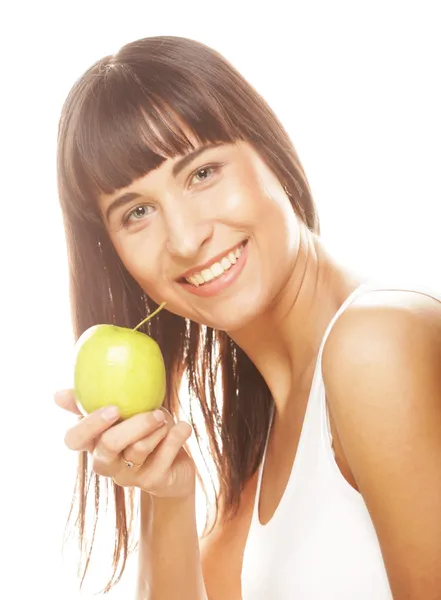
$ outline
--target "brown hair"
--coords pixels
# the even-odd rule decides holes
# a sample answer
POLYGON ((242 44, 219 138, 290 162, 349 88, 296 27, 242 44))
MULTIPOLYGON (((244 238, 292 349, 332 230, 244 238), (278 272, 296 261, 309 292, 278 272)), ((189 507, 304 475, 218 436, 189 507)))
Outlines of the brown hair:
MULTIPOLYGON (((125 46, 116 54, 97 61, 74 85, 65 102, 60 119, 58 143, 58 184, 68 252, 72 322, 76 340, 89 327, 98 323, 111 323, 132 328, 157 307, 123 266, 109 239, 96 202, 99 193, 110 194, 157 167, 166 159, 185 153, 193 147, 179 124, 184 123, 200 143, 247 141, 256 149, 287 191, 296 214, 310 230, 319 233, 319 221, 306 177, 290 138, 268 105, 247 81, 217 52, 198 42, 178 37, 153 37, 136 41, 125 46)), ((230 519, 237 510, 241 492, 261 461, 273 401, 267 385, 254 365, 241 349, 225 334, 163 310, 156 318, 147 324, 146 330, 160 345, 166 365, 168 394, 164 406, 175 415, 179 415, 178 392, 183 375, 187 378, 190 401, 190 420, 204 460, 210 457, 214 464, 219 490, 214 485, 215 509, 212 527, 219 518, 230 519), (194 403, 202 413, 210 449, 205 457, 201 447, 201 438, 192 416, 194 403), (221 399, 214 394, 218 375, 221 379, 221 399)), ((72 519, 75 502, 77 506, 77 524, 82 558, 84 549, 87 498, 92 481, 95 495, 95 524, 81 579, 82 584, 88 568, 99 511, 100 478, 88 468, 87 452, 79 454, 78 476, 68 521, 72 519)), ((133 492, 112 484, 116 511, 116 537, 113 560, 113 572, 105 591, 118 582, 126 565, 133 514, 133 492)))

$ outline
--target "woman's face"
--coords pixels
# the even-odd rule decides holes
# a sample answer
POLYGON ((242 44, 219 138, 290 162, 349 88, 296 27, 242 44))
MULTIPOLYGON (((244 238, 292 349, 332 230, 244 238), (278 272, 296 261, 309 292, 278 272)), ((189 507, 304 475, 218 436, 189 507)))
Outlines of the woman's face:
POLYGON ((126 268, 147 294, 158 303, 165 301, 170 312, 217 329, 232 332, 245 326, 266 311, 287 282, 296 260, 299 235, 298 222, 289 200, 278 180, 251 145, 245 142, 209 147, 196 146, 196 153, 166 160, 160 167, 114 194, 100 198, 99 203, 112 242, 126 268))

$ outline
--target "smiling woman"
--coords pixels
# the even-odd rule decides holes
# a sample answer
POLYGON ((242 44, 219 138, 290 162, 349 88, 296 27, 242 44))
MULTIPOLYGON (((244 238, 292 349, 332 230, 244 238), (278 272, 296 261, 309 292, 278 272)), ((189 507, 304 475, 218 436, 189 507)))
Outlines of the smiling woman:
MULTIPOLYGON (((244 483, 250 479, 260 461, 272 404, 271 394, 261 374, 238 345, 218 328, 205 328, 215 319, 212 307, 194 307, 194 290, 180 280, 187 269, 224 255, 244 240, 244 224, 228 226, 236 206, 238 170, 245 168, 242 190, 251 181, 248 197, 252 207, 257 180, 250 175, 256 161, 287 201, 294 218, 292 207, 309 230, 319 233, 318 218, 303 169, 288 135, 264 100, 219 54, 201 44, 183 38, 149 38, 126 45, 117 54, 98 61, 76 82, 64 104, 59 126, 58 161, 59 196, 65 223, 69 256, 73 325, 76 338, 95 323, 114 323, 131 328, 166 299, 168 309, 148 325, 148 331, 161 346, 167 370, 168 395, 164 404, 172 414, 178 414, 178 403, 172 391, 179 389, 182 376, 186 374, 191 398, 200 403, 210 441, 211 457, 219 474, 220 489, 216 491, 216 511, 211 521, 216 522, 221 496, 224 519, 236 513, 244 483), (231 192, 213 203, 212 193, 193 194, 195 187, 185 185, 194 172, 215 164, 223 171, 237 157, 230 177, 224 178, 231 192), (200 206, 211 204, 223 213, 225 222, 213 243, 207 243, 214 224, 199 214, 200 206), (221 365, 224 395, 216 401, 214 395, 217 380, 216 355, 221 365), (204 200, 184 214, 184 196, 204 200), (132 216, 142 206, 149 207, 149 216, 133 223, 132 216), (190 215, 200 219, 196 225, 185 219, 190 215), (166 291, 154 283, 158 279, 168 287, 166 291), (193 165, 193 160, 203 159, 202 164, 193 165), (160 228, 154 237, 150 229, 160 228)), ((115 484, 114 491, 117 508, 115 569, 125 563, 128 536, 125 491, 115 484)), ((89 470, 87 451, 79 454, 78 501, 80 536, 84 536, 89 470)), ((228 322, 238 312, 221 301, 215 304, 228 322)), ((95 470, 95 489, 98 494, 101 479, 95 470)), ((260 188, 270 206, 267 189, 260 188)))
MULTIPOLYGON (((58 161, 59 191, 68 248, 73 324, 76 337, 98 322, 133 328, 164 301, 167 306, 145 328, 161 347, 168 375, 162 428, 150 413, 118 423, 118 414, 98 411, 80 420, 66 435, 67 446, 80 453, 76 496, 80 539, 84 540, 89 483, 93 477, 96 500, 103 481, 112 480, 116 508, 116 540, 111 587, 121 574, 127 557, 134 488, 141 490, 139 598, 262 600, 334 598, 340 600, 434 599, 439 597, 441 544, 441 482, 437 459, 441 453, 441 379, 439 373, 441 329, 441 297, 427 290, 400 289, 369 283, 337 263, 321 244, 319 222, 307 179, 289 136, 264 100, 225 59, 202 44, 181 38, 163 37, 140 40, 97 62, 73 85, 60 117, 58 161), (179 390, 186 378, 192 406, 200 408, 217 477, 214 506, 199 541, 195 520, 195 464, 185 443, 192 431, 180 418, 179 390)), ((73 395, 58 404, 75 412, 73 395)), ((197 442, 203 441, 189 410, 197 442)))
POLYGON ((185 135, 197 149, 181 157, 172 158, 133 181, 130 185, 111 194, 101 194, 98 201, 112 244, 129 273, 138 280, 149 297, 158 303, 167 298, 168 310, 204 325, 231 332, 245 325, 277 292, 293 260, 289 247, 298 236, 295 213, 280 182, 254 147, 242 140, 218 144, 200 144, 188 130, 185 135), (274 260, 285 267, 268 281, 265 274, 274 260), (287 230, 287 236, 272 240, 271 230, 287 230), (251 266, 244 271, 244 266, 258 257, 262 268, 257 270, 251 266), (195 298, 214 298, 208 311, 204 303, 195 302, 195 298), (251 239, 251 228, 259 238, 259 244, 251 239), (234 284, 240 275, 242 282, 239 289, 234 284), (239 314, 233 304, 243 306, 239 314), (150 258, 147 265, 144 259, 147 254, 150 258))

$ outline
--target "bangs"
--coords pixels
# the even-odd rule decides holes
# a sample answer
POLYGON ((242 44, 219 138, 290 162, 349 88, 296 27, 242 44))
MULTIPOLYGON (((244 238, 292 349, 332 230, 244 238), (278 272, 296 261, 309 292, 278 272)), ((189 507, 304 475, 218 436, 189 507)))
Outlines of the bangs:
POLYGON ((199 89, 192 87, 175 72, 171 77, 158 80, 146 74, 144 82, 123 64, 111 64, 101 67, 101 74, 95 73, 83 102, 73 98, 70 102, 81 106, 75 110, 75 116, 65 128, 65 138, 62 143, 64 185, 77 200, 72 208, 78 217, 88 220, 100 218, 97 201, 99 195, 112 193, 131 184, 135 180, 157 168, 167 159, 186 154, 199 144, 212 143, 233 143, 243 137, 228 118, 223 109, 202 83, 199 89))

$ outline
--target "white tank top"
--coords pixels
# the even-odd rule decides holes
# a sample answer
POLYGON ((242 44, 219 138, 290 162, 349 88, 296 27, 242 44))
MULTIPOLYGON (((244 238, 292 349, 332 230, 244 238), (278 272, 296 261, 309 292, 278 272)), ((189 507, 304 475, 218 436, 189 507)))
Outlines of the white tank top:
MULTIPOLYGON (((376 532, 362 496, 343 477, 334 459, 328 412, 321 369, 321 359, 325 342, 336 320, 351 303, 365 291, 404 289, 388 285, 365 283, 352 292, 334 316, 326 330, 320 347, 296 456, 284 494, 271 520, 264 527, 257 518, 263 467, 268 439, 258 474, 258 481, 251 524, 244 552, 242 572, 242 600, 393 600, 376 532)), ((425 288, 412 286, 404 291, 416 291, 441 301, 441 294, 425 288)))

